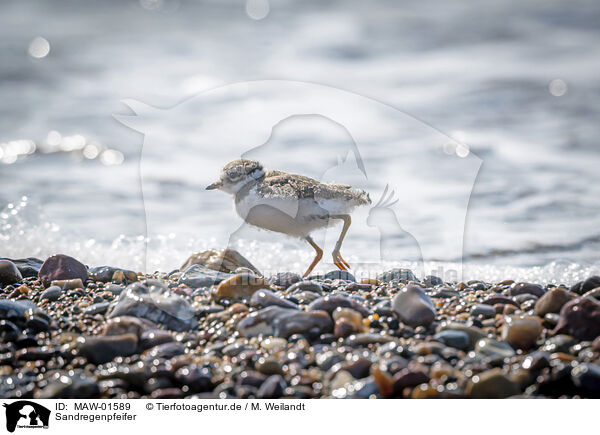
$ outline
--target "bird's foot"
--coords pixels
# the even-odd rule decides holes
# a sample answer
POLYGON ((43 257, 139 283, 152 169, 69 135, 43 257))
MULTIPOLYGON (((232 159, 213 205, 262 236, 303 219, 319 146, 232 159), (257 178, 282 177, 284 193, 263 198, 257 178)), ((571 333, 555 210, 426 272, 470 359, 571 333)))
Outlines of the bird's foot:
POLYGON ((340 253, 339 251, 335 251, 332 253, 334 265, 335 264, 340 270, 342 270, 346 271, 350 269, 350 265, 342 258, 340 253))

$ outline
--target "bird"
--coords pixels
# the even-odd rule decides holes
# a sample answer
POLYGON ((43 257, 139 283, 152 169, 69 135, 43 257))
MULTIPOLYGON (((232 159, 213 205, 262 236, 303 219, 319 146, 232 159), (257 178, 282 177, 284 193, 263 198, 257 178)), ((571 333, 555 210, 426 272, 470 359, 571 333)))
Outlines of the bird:
POLYGON ((350 266, 343 258, 340 252, 341 246, 351 224, 351 212, 357 207, 372 204, 368 192, 346 185, 320 182, 307 176, 292 174, 276 170, 267 170, 257 160, 239 159, 230 162, 224 166, 218 180, 206 187, 206 190, 221 190, 234 196, 234 204, 237 214, 248 224, 271 231, 281 233, 307 241, 315 249, 315 257, 302 277, 307 277, 323 257, 323 251, 311 237, 312 231, 329 226, 330 220, 339 220, 344 223, 332 254, 334 264, 341 270, 349 270, 350 266))

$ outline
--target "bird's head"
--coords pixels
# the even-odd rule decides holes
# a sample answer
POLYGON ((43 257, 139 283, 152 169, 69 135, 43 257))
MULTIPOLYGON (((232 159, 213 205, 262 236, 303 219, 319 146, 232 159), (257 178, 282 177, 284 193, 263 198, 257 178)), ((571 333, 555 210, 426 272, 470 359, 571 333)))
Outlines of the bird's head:
POLYGON ((250 182, 256 181, 264 176, 265 172, 261 164, 257 161, 242 159, 238 159, 227 164, 222 171, 219 180, 206 187, 206 190, 220 189, 228 193, 235 194, 243 187, 250 182))

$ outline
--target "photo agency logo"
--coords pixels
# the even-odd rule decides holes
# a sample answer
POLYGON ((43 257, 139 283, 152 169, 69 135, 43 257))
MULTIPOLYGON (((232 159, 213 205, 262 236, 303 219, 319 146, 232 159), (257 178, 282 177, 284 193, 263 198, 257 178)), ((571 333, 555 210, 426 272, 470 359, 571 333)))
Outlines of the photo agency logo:
MULTIPOLYGON (((152 240, 166 235, 188 235, 189 240, 209 240, 214 249, 236 249, 251 260, 262 240, 283 243, 282 233, 301 241, 295 265, 306 277, 320 261, 342 270, 362 271, 361 276, 383 270, 390 264, 406 262, 418 277, 433 273, 446 281, 459 281, 462 276, 463 241, 470 197, 482 162, 458 137, 452 137, 387 104, 352 92, 318 84, 293 81, 266 80, 236 83, 206 90, 170 108, 160 109, 138 101, 123 100, 134 114, 114 116, 118 121, 144 134, 140 170, 148 239, 152 240), (255 228, 270 230, 266 235, 255 228), (231 211, 232 195, 235 212, 231 211)), ((276 264, 287 252, 263 249, 262 254, 276 264)), ((264 275, 291 270, 279 264, 277 270, 261 269, 264 275)))
POLYGON ((34 402, 25 400, 21 400, 8 404, 2 404, 5 408, 6 422, 6 427, 7 431, 12 433, 17 429, 36 429, 41 428, 46 430, 49 426, 49 422, 51 411, 45 407, 34 402))

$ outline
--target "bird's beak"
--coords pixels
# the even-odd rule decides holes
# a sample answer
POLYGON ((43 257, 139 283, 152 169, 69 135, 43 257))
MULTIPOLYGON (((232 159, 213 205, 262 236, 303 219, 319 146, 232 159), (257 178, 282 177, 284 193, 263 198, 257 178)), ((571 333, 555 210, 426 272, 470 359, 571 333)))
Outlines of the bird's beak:
POLYGON ((222 182, 220 181, 216 181, 218 182, 215 182, 206 187, 206 190, 213 190, 218 189, 222 186, 222 182))

